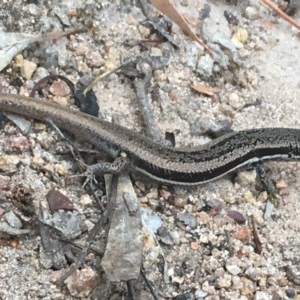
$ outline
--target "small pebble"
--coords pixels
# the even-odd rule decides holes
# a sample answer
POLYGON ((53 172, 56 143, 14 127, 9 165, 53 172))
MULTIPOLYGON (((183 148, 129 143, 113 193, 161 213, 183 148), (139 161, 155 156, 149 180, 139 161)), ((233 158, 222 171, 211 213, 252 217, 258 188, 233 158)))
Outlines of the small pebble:
POLYGON ((97 52, 93 51, 88 55, 87 59, 88 65, 91 67, 96 67, 98 68, 104 65, 105 65, 105 61, 102 56, 102 55, 97 52))
POLYGON ((241 291, 241 294, 250 298, 250 297, 252 298, 255 291, 256 290, 254 286, 254 283, 250 280, 244 277, 242 277, 241 280, 243 284, 241 291))
POLYGON ((19 219, 14 213, 13 211, 8 211, 10 212, 5 213, 4 217, 8 224, 13 227, 18 229, 22 228, 22 223, 19 219))
POLYGON ((11 180, 9 176, 1 175, 0 176, 0 190, 6 190, 10 189, 11 180))
POLYGON ((226 265, 226 268, 228 272, 232 275, 237 275, 241 273, 242 271, 238 266, 234 265, 226 265))
POLYGON ((179 231, 172 231, 171 230, 170 235, 172 238, 175 244, 178 245, 180 242, 180 236, 178 232, 179 231))
POLYGON ((191 249, 195 251, 200 249, 200 245, 199 242, 191 242, 190 245, 191 249))
POLYGON ((290 194, 290 190, 287 186, 287 188, 282 188, 278 191, 280 196, 288 196, 290 194))
POLYGON ((287 186, 286 182, 282 179, 276 182, 276 188, 279 189, 287 188, 287 186))
POLYGON ((189 227, 194 228, 197 226, 197 222, 196 218, 192 215, 188 213, 178 213, 177 215, 177 219, 182 222, 187 226, 191 226, 189 227))
POLYGON ((161 49, 156 47, 152 47, 151 50, 151 56, 156 56, 157 58, 157 56, 161 57, 163 54, 161 49))
POLYGON ((139 199, 140 203, 144 204, 148 203, 148 198, 146 197, 140 197, 139 199))
POLYGON ((135 184, 137 187, 141 192, 145 192, 145 183, 140 181, 136 181, 135 184))
POLYGON ((243 48, 243 44, 247 41, 249 35, 247 30, 243 28, 238 28, 236 32, 233 35, 231 39, 236 48, 243 48))
POLYGON ((93 199, 87 194, 86 194, 82 196, 81 196, 79 200, 80 204, 85 207, 92 206, 94 203, 93 199))
POLYGON ((76 48, 76 52, 75 52, 77 56, 84 56, 88 54, 89 50, 89 48, 87 44, 83 43, 79 43, 76 48))
POLYGON ((68 95, 70 93, 70 89, 69 87, 64 81, 60 80, 55 80, 51 86, 50 85, 50 90, 52 94, 56 96, 60 96, 62 97, 68 95))
POLYGON ((186 6, 187 7, 189 3, 189 1, 187 0, 181 0, 180 3, 182 6, 186 6))
POLYGON ((67 165, 63 163, 57 163, 59 164, 55 164, 55 173, 56 171, 59 175, 64 176, 65 176, 69 174, 69 169, 67 165))
POLYGON ((202 211, 202 212, 199 213, 197 219, 198 223, 201 224, 205 225, 209 223, 211 219, 211 218, 207 213, 202 211))
POLYGON ((196 289, 195 294, 196 299, 200 299, 205 298, 208 294, 208 293, 202 290, 197 290, 196 289))
POLYGON ((228 99, 229 105, 235 109, 240 109, 243 105, 243 101, 241 101, 239 96, 238 95, 238 94, 233 92, 229 94, 228 99))
POLYGON ((71 8, 69 11, 69 15, 72 17, 76 17, 78 14, 78 12, 76 8, 71 8))
POLYGON ((30 3, 27 5, 28 11, 31 15, 37 15, 38 11, 38 7, 37 5, 33 3, 30 3))
POLYGON ((209 54, 207 54, 203 56, 199 59, 197 66, 197 73, 205 78, 209 78, 212 75, 213 71, 214 61, 209 54))
POLYGON ((73 297, 83 298, 87 298, 90 294, 92 292, 93 288, 97 282, 98 276, 95 270, 94 270, 90 267, 86 267, 86 268, 79 270, 77 270, 70 276, 64 281, 70 293, 73 297))
POLYGON ((258 18, 258 11, 255 7, 251 6, 247 6, 249 7, 246 7, 244 14, 245 18, 249 19, 250 20, 254 20, 258 18))
POLYGON ((242 288, 242 284, 241 280, 240 275, 238 276, 232 276, 233 289, 236 290, 240 290, 242 288))
POLYGON ((0 155, 0 170, 1 172, 9 174, 10 173, 16 172, 18 164, 20 163, 20 158, 19 160, 18 156, 12 155, 2 155, 4 154, 0 155))
POLYGON ((258 271, 257 273, 257 268, 251 267, 250 267, 245 271, 245 275, 246 275, 251 279, 255 281, 256 279, 257 281, 258 271))
POLYGON ((42 171, 45 171, 51 174, 52 173, 54 173, 54 167, 52 163, 47 163, 49 164, 45 164, 42 169, 44 170, 42 171))
POLYGON ((242 241, 247 242, 249 239, 251 235, 251 233, 248 227, 244 226, 240 227, 239 229, 235 234, 235 238, 242 241))
POLYGON ((257 198, 257 202, 263 202, 267 201, 268 197, 268 195, 266 191, 262 191, 264 192, 261 192, 257 198))
POLYGON ((137 25, 138 23, 137 19, 132 16, 132 14, 128 14, 126 18, 126 21, 128 25, 137 25))
POLYGON ((47 69, 42 67, 38 67, 35 72, 32 79, 36 82, 45 77, 49 75, 50 74, 48 70, 47 69))
POLYGON ((187 198, 184 198, 180 196, 175 196, 174 203, 175 206, 180 208, 184 208, 185 206, 186 204, 187 206, 188 200, 187 198))
POLYGON ((153 189, 148 193, 147 192, 146 196, 148 199, 152 199, 157 200, 158 198, 158 193, 157 189, 153 189))
POLYGON ((243 196, 244 198, 247 203, 254 204, 256 202, 256 198, 250 190, 248 190, 244 192, 243 196))
POLYGON ((22 54, 17 54, 14 60, 14 62, 15 66, 19 67, 23 67, 22 66, 24 62, 24 58, 22 54))
POLYGON ((249 184, 254 184, 256 181, 257 176, 257 172, 254 170, 248 171, 250 170, 241 170, 240 172, 239 170, 237 177, 236 175, 235 181, 241 184, 245 185, 246 183, 249 184))
POLYGON ((31 61, 24 59, 23 64, 21 67, 21 74, 24 78, 28 80, 31 79, 31 78, 37 67, 37 64, 31 61))
POLYGON ((293 299, 295 297, 296 293, 294 289, 289 288, 284 292, 286 292, 286 296, 291 299, 293 299))
POLYGON ((272 295, 269 294, 269 293, 261 291, 257 291, 254 297, 254 300, 269 300, 273 299, 272 295))
POLYGON ((142 36, 142 37, 146 38, 149 37, 149 36, 151 32, 151 30, 147 27, 143 25, 139 25, 138 28, 139 31, 142 36))
POLYGON ((89 220, 85 220, 84 223, 88 231, 91 231, 94 227, 96 225, 89 220))
POLYGON ((110 47, 108 50, 108 59, 109 59, 106 65, 108 69, 113 69, 117 66, 119 65, 120 61, 120 53, 118 48, 114 47, 110 47))
POLYGON ((216 287, 220 289, 221 288, 229 288, 231 285, 232 284, 231 279, 232 278, 231 275, 227 274, 224 274, 224 275, 216 280, 216 287))
POLYGON ((156 199, 150 199, 148 200, 149 206, 150 208, 155 211, 160 205, 160 200, 156 199))

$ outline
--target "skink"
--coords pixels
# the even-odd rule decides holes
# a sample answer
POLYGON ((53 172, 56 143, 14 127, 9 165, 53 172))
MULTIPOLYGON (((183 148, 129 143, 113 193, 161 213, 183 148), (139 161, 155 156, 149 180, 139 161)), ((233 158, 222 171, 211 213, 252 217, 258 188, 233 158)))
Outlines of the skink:
POLYGON ((165 184, 183 185, 185 186, 202 184, 216 179, 239 168, 254 162, 269 160, 300 160, 300 129, 286 128, 273 128, 253 129, 226 134, 202 146, 194 147, 174 148, 161 145, 136 132, 120 126, 91 116, 80 112, 69 109, 44 101, 22 96, 9 94, 0 94, 0 111, 14 113, 43 121, 49 118, 58 126, 76 135, 100 149, 110 149, 115 159, 122 151, 126 154, 130 162, 129 170, 145 175, 149 178, 165 184))

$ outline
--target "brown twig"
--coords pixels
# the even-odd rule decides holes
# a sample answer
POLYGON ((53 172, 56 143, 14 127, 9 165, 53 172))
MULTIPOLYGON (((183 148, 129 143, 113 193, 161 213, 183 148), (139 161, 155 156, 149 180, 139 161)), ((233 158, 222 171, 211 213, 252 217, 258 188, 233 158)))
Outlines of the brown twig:
POLYGON ((259 238, 258 235, 255 224, 254 218, 252 215, 251 219, 252 227, 253 239, 255 246, 254 251, 255 249, 255 253, 260 254, 261 254, 262 250, 263 250, 262 247, 262 243, 261 243, 259 238))
POLYGON ((183 16, 182 16, 176 8, 172 3, 171 1, 167 0, 163 1, 157 0, 151 0, 152 5, 154 6, 165 15, 167 16, 182 29, 182 31, 186 33, 189 36, 197 42, 208 52, 211 57, 214 57, 214 53, 212 49, 201 39, 197 36, 183 16))
POLYGON ((285 20, 293 26, 300 30, 300 24, 298 23, 292 18, 286 14, 276 5, 271 1, 269 0, 259 0, 262 2, 277 13, 278 14, 285 20))
POLYGON ((64 31, 60 31, 50 32, 45 34, 45 37, 51 40, 57 40, 63 37, 67 37, 68 36, 77 34, 84 33, 88 31, 87 28, 73 28, 75 29, 71 29, 64 31))

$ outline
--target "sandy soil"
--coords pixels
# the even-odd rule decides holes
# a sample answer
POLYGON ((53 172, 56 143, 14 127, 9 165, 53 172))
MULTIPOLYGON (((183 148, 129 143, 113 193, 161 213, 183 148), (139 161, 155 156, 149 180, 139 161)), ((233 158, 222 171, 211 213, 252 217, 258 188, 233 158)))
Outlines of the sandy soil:
MULTIPOLYGON (((300 164, 295 162, 270 162, 265 165, 268 174, 278 188, 284 204, 274 210, 270 219, 263 218, 267 199, 258 185, 254 171, 242 171, 234 178, 227 178, 193 189, 176 188, 174 192, 175 204, 165 201, 163 193, 155 186, 148 192, 143 191, 144 183, 138 183, 136 189, 142 206, 148 208, 164 222, 157 236, 160 245, 145 243, 144 269, 160 299, 300 299, 299 230, 299 214, 300 164), (254 217, 263 250, 261 254, 255 254, 250 216, 254 217), (239 225, 226 215, 230 210, 239 211, 246 219, 246 225, 239 225), (206 204, 214 208, 214 213, 202 210, 206 204), (167 264, 163 264, 162 253, 167 264)), ((149 89, 159 86, 160 101, 151 101, 157 124, 162 137, 166 131, 174 132, 177 145, 196 145, 208 141, 207 137, 201 136, 205 130, 223 122, 231 124, 234 130, 265 127, 300 127, 299 91, 300 41, 296 30, 275 15, 258 1, 246 1, 236 6, 223 1, 173 1, 191 25, 220 54, 213 63, 206 52, 188 37, 174 24, 172 33, 181 49, 172 51, 169 66, 155 72, 149 89), (190 83, 199 83, 220 89, 217 98, 209 98, 190 89, 190 83), (224 16, 224 11, 232 13, 239 21, 239 25, 229 25, 224 16), (211 6, 210 16, 200 22, 199 15, 205 4, 211 6)), ((145 19, 140 8, 125 1, 59 1, 35 5, 33 1, 6 1, 0 6, 0 28, 7 32, 35 33, 61 29, 65 26, 87 28, 89 32, 56 41, 34 44, 22 53, 24 60, 38 64, 31 77, 25 78, 20 68, 15 60, 0 74, 2 91, 28 93, 41 74, 46 71, 63 74, 75 83, 82 75, 93 76, 118 66, 122 59, 143 53, 157 54, 161 51, 158 45, 129 47, 123 44, 127 40, 155 38, 139 23, 145 19)), ((52 186, 67 195, 91 223, 95 222, 97 210, 91 199, 82 188, 80 182, 69 184, 59 170, 65 169, 68 176, 72 175, 73 159, 55 151, 55 134, 38 122, 26 138, 30 146, 24 151, 19 147, 11 154, 6 143, 12 139, 19 139, 22 134, 10 124, 1 133, 0 151, 7 165, 15 167, 7 186, 0 188, 1 219, 8 211, 15 209, 11 202, 18 184, 31 188, 34 204, 45 203, 45 195, 52 186), (7 163, 9 155, 22 164, 7 163)), ((96 288, 88 285, 87 297, 80 294, 80 283, 73 289, 65 285, 61 290, 52 283, 60 271, 44 268, 40 261, 41 243, 37 233, 20 237, 19 248, 0 246, 0 299, 121 299, 126 293, 126 284, 107 284, 100 272, 96 288)), ((122 75, 114 74, 94 87, 101 109, 101 117, 142 132, 142 125, 133 85, 122 75)), ((153 299, 140 279, 136 284, 137 299, 153 299)), ((97 259, 90 258, 87 264, 98 272, 97 259)), ((64 103, 68 102, 65 97, 53 96, 54 100, 64 103)), ((297 11, 294 19, 300 19, 297 11)))

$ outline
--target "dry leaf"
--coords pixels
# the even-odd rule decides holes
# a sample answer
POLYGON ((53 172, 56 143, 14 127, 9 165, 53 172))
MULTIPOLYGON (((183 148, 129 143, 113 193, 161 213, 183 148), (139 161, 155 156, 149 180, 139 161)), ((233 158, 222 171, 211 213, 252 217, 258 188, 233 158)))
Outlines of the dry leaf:
POLYGON ((0 71, 2 71, 12 60, 15 56, 31 44, 37 41, 41 38, 41 34, 28 34, 9 32, 0 32, 0 58, 1 56, 0 65, 0 71))
POLYGON ((268 0, 259 0, 263 3, 269 7, 278 14, 279 14, 279 16, 285 20, 293 26, 299 30, 300 30, 300 24, 295 20, 291 17, 289 16, 285 13, 275 4, 272 1, 268 0))
POLYGON ((64 36, 77 33, 81 33, 86 31, 86 29, 71 29, 67 31, 52 32, 45 34, 34 34, 11 32, 6 32, 0 31, 0 58, 1 56, 0 65, 0 72, 9 64, 15 56, 26 48, 31 44, 44 39, 45 38, 51 40, 56 40, 64 36))
POLYGON ((202 84, 196 83, 198 84, 191 84, 190 87, 194 90, 202 94, 204 94, 208 96, 213 97, 215 100, 217 97, 217 93, 221 92, 219 88, 215 88, 207 86, 206 86, 202 84))
POLYGON ((168 17, 175 23, 189 36, 194 40, 196 41, 207 50, 210 55, 213 56, 213 53, 211 49, 205 44, 203 40, 202 40, 197 36, 183 17, 178 11, 172 3, 168 0, 160 1, 162 0, 151 0, 151 3, 160 11, 168 17))

